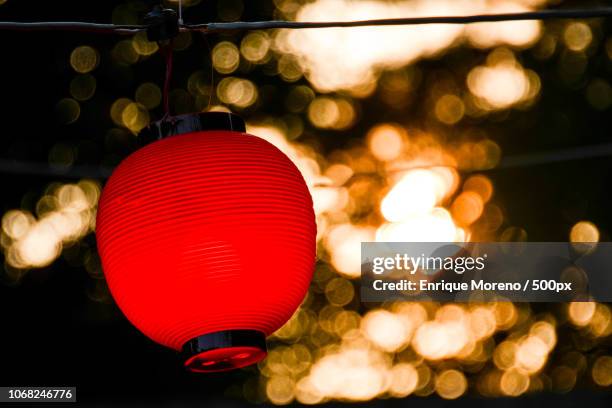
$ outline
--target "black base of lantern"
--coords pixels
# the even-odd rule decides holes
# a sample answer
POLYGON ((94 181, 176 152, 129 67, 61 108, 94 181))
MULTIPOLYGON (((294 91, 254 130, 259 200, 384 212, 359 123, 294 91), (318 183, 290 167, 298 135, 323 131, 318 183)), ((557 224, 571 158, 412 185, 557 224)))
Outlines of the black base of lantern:
POLYGON ((211 372, 226 371, 251 365, 263 359, 267 355, 265 334, 255 330, 227 330, 203 335, 189 341, 183 346, 181 354, 184 359, 184 365, 190 372, 211 372))
POLYGON ((156 122, 153 122, 139 132, 138 139, 141 144, 145 145, 170 136, 201 131, 214 130, 223 130, 241 132, 245 132, 246 128, 244 120, 240 116, 227 112, 202 112, 168 117, 156 122))

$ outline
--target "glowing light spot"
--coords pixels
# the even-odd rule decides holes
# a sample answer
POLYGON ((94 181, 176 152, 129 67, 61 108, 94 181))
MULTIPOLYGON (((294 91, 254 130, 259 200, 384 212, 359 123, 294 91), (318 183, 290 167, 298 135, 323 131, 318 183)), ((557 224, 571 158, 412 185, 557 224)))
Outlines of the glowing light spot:
POLYGON ((31 228, 35 221, 32 215, 27 212, 19 210, 11 210, 4 214, 2 218, 2 231, 12 239, 17 240, 26 235, 30 228, 31 228))
POLYGON ((133 103, 133 101, 129 99, 125 98, 119 98, 111 105, 110 114, 111 118, 116 125, 120 126, 124 126, 123 119, 123 112, 129 105, 133 103))
POLYGON ((592 376, 594 381, 599 385, 605 387, 612 385, 612 356, 600 356, 593 365, 592 372, 592 376))
POLYGON ((147 37, 146 32, 140 32, 132 37, 131 45, 138 55, 144 56, 148 56, 153 54, 158 51, 159 47, 157 43, 153 41, 149 41, 147 37))
POLYGON ((222 102, 241 108, 245 108, 256 102, 258 95, 257 88, 251 81, 232 77, 228 77, 220 81, 217 87, 217 95, 222 102))
POLYGON ((146 108, 150 110, 156 108, 161 103, 162 95, 160 88, 156 84, 147 82, 140 85, 137 89, 135 95, 135 100, 146 108))
POLYGON ((42 267, 48 265, 60 254, 62 247, 57 233, 50 223, 37 223, 28 231, 27 235, 16 244, 17 253, 21 263, 24 265, 29 265, 35 267, 42 267))
POLYGON ((136 48, 134 46, 134 40, 124 40, 118 42, 113 48, 111 54, 115 62, 121 65, 127 66, 132 65, 138 62, 140 55, 136 48))
POLYGON ((391 383, 389 387, 389 391, 394 397, 401 398, 409 395, 415 390, 418 383, 418 373, 412 364, 406 363, 400 363, 393 367, 390 373, 390 379, 391 383))
POLYGON ((224 41, 217 44, 212 51, 212 62, 215 69, 220 73, 225 74, 229 74, 235 71, 238 67, 240 60, 240 54, 237 47, 232 42, 224 41))
POLYGON ((589 324, 595 313, 596 307, 596 303, 592 302, 573 302, 569 304, 568 311, 569 317, 571 321, 574 325, 581 326, 585 326, 589 324))
POLYGON ((449 212, 445 208, 436 207, 430 213, 409 218, 404 221, 396 223, 383 224, 378 230, 376 236, 376 241, 399 242, 463 242, 465 239, 464 231, 456 227, 449 212))
POLYGON ((132 133, 137 134, 145 127, 149 124, 150 119, 149 114, 146 108, 142 104, 132 102, 123 109, 121 116, 122 121, 124 126, 129 129, 132 133))
POLYGON ((255 31, 246 35, 241 42, 240 50, 245 59, 251 62, 256 63, 265 62, 271 45, 271 41, 267 33, 263 31, 255 31))
POLYGON ((399 350, 406 346, 409 342, 412 334, 413 329, 409 320, 400 315, 395 314, 384 310, 376 310, 367 313, 361 323, 361 328, 365 336, 375 345, 385 351, 391 352, 399 350))
POLYGON ((294 394, 293 390, 295 385, 293 380, 289 377, 285 376, 274 376, 269 379, 266 385, 266 392, 267 396, 272 403, 282 405, 290 403, 294 398, 294 394))
POLYGON ((439 396, 445 399, 455 399, 464 394, 467 388, 467 381, 463 373, 457 370, 446 370, 437 376, 435 382, 435 389, 439 396))
POLYGON ((397 125, 389 124, 384 124, 373 127, 369 132, 367 136, 369 147, 373 155, 378 159, 382 161, 388 161, 398 158, 402 151, 403 145, 406 136, 406 132, 402 128, 397 125))
MULTIPOLYGON (((543 30, 541 22, 537 21, 510 21, 498 23, 479 23, 466 26, 467 37, 471 44, 479 48, 487 48, 504 44, 522 48, 532 45, 540 36, 543 30)), ((520 0, 516 2, 502 1, 489 3, 487 14, 517 13, 529 11, 529 6, 535 6, 540 4, 529 4, 529 2, 522 2, 522 5, 520 0)))
POLYGON ((491 198, 493 194, 493 186, 489 178, 485 176, 481 175, 470 176, 464 183, 463 186, 463 191, 469 191, 477 193, 481 198, 484 203, 488 202, 491 198))
POLYGON ((351 103, 344 99, 337 99, 329 97, 318 97, 311 102, 308 108, 308 118, 314 126, 325 129, 344 129, 352 125, 355 118, 355 112, 351 103))
POLYGON ((528 390, 530 383, 529 376, 519 370, 515 369, 511 369, 504 372, 501 378, 500 384, 500 388, 503 394, 515 397, 520 395, 524 393, 528 390))
POLYGON ((568 24, 563 34, 563 37, 566 45, 570 50, 579 52, 584 50, 591 44, 593 37, 592 32, 589 26, 582 22, 573 22, 568 24))
POLYGON ((330 398, 335 398, 356 401, 364 401, 372 399, 386 389, 387 365, 379 353, 363 348, 345 348, 336 353, 328 355, 322 358, 313 365, 308 378, 317 394, 330 398))
POLYGON ((496 322, 494 313, 490 308, 482 307, 476 307, 469 313, 469 322, 472 334, 476 340, 484 339, 490 337, 496 331, 496 322))
POLYGON ((354 288, 352 284, 347 280, 343 278, 337 278, 328 282, 325 288, 325 294, 330 304, 337 306, 343 306, 349 303, 353 299, 354 295, 354 288))
POLYGON ((493 354, 493 362, 499 369, 503 370, 507 370, 515 366, 515 356, 518 349, 516 342, 512 341, 502 341, 496 348, 493 354))
POLYGON ((461 322, 453 321, 445 322, 431 321, 425 323, 418 328, 412 341, 413 346, 418 353, 428 360, 438 360, 455 356, 458 353, 467 345, 469 338, 466 327, 461 322))
MULTIPOLYGON (((396 69, 432 55, 439 55, 461 39, 466 37, 474 44, 483 47, 505 44, 524 47, 534 43, 541 34, 541 23, 533 21, 525 21, 461 26, 457 25, 402 26, 394 27, 367 27, 335 29, 280 31, 275 38, 275 48, 282 53, 294 56, 311 83, 320 91, 327 92, 343 89, 357 92, 373 88, 382 71, 396 69)), ((357 1, 343 0, 316 0, 305 4, 289 13, 298 21, 322 21, 375 19, 440 15, 485 14, 500 12, 528 11, 534 4, 517 5, 504 3, 475 1, 459 2, 452 0, 420 1, 403 0, 391 2, 368 0, 357 1)))
POLYGON ((484 205, 481 198, 477 193, 471 192, 463 192, 455 199, 451 207, 451 212, 455 221, 461 226, 468 226, 475 222, 483 213, 484 205))
POLYGON ((381 203, 381 211, 383 215, 388 221, 395 222, 404 221, 416 215, 423 215, 429 213, 435 206, 445 195, 448 190, 448 186, 444 179, 434 172, 428 170, 416 169, 408 172, 391 190, 383 199, 381 203))
POLYGON ((447 94, 438 99, 435 105, 435 114, 438 120, 448 125, 452 125, 458 122, 463 118, 465 111, 465 105, 461 99, 455 95, 447 94))
POLYGON ((512 105, 520 101, 527 92, 527 81, 526 77, 521 70, 509 66, 497 68, 478 67, 471 71, 468 77, 468 84, 469 88, 475 95, 484 99, 495 108, 504 108, 512 105))
POLYGON ((70 56, 70 65, 76 72, 81 73, 87 73, 95 69, 98 64, 99 58, 98 52, 93 48, 89 46, 79 46, 73 50, 70 56))
POLYGON ((570 232, 570 241, 575 243, 584 242, 590 243, 591 242, 598 242, 600 234, 597 228, 593 223, 586 221, 580 221, 573 226, 570 232))
POLYGON ((347 224, 332 227, 329 231, 324 244, 331 254, 331 264, 340 272, 351 277, 356 277, 360 275, 361 271, 360 255, 361 247, 361 242, 365 242, 373 240, 374 236, 374 232, 373 228, 363 228, 347 224))
POLYGON ((516 361, 520 368, 526 372, 532 374, 538 372, 545 364, 549 350, 547 344, 540 338, 536 336, 528 336, 520 342, 516 354, 516 361))
POLYGON ((577 376, 576 371, 572 368, 563 365, 553 368, 553 369, 550 375, 552 382, 552 387, 554 391, 561 393, 565 393, 571 391, 574 387, 576 383, 577 376))

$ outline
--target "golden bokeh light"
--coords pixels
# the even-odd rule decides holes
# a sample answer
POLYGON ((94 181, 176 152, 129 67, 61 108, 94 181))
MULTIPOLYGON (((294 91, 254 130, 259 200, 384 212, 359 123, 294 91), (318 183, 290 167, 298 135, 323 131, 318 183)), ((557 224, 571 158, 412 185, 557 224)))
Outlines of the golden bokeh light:
MULTIPOLYGON (((534 43, 541 36, 541 23, 534 21, 495 23, 493 30, 487 23, 463 26, 457 25, 444 25, 381 27, 363 27, 346 29, 294 30, 280 31, 275 37, 274 48, 283 53, 294 56, 311 83, 320 91, 326 92, 344 89, 358 92, 372 88, 383 70, 400 68, 422 58, 440 54, 462 39, 483 48, 501 45, 524 47, 534 43)), ((508 12, 526 11, 542 5, 514 0, 507 0, 504 4, 474 0, 458 2, 453 0, 423 1, 402 0, 391 2, 372 0, 356 2, 347 0, 317 0, 303 5, 290 14, 297 21, 323 21, 377 19, 439 15, 488 14, 504 10, 508 12)))
POLYGON ((139 133, 142 129, 148 125, 150 120, 149 114, 147 108, 141 104, 136 102, 132 102, 127 105, 123 110, 121 114, 121 120, 124 126, 134 133, 135 135, 139 133))
POLYGON ((247 61, 254 63, 264 63, 268 58, 271 45, 271 40, 266 32, 262 31, 254 31, 249 33, 242 39, 240 47, 240 52, 247 61))
POLYGON ((100 190, 99 184, 89 180, 84 180, 76 184, 58 185, 52 189, 51 195, 42 196, 37 205, 38 219, 28 212, 20 210, 10 210, 2 218, 2 226, 3 240, 3 245, 7 254, 6 260, 12 267, 22 269, 44 267, 53 262, 60 254, 64 245, 71 243, 83 237, 93 229, 96 208, 100 190))
POLYGON ((378 160, 385 161, 393 160, 399 157, 402 152, 403 146, 407 138, 406 133, 400 126, 392 124, 382 124, 376 126, 369 131, 367 137, 369 147, 372 153, 378 160))
POLYGON ((470 91, 476 98, 477 107, 486 111, 504 109, 533 100, 540 92, 540 80, 533 71, 525 70, 514 58, 512 52, 502 49, 491 53, 486 65, 473 68, 468 75, 467 84, 470 91))
POLYGON ((388 392, 393 396, 397 398, 402 398, 407 396, 414 392, 418 384, 419 377, 418 376, 418 372, 412 364, 408 363, 400 363, 392 367, 390 374, 390 383, 388 392))
POLYGON ((460 371, 452 369, 450 370, 446 370, 436 376, 435 385, 435 390, 439 396, 445 399, 454 399, 458 398, 466 392, 467 388, 467 381, 464 374, 460 371))
POLYGON ((149 56, 155 54, 159 49, 157 42, 149 41, 147 37, 146 32, 140 32, 133 36, 131 41, 131 45, 133 49, 138 55, 143 56, 149 56))
POLYGON ((135 40, 124 40, 117 43, 113 48, 111 52, 111 55, 114 61, 120 65, 129 66, 135 64, 139 61, 140 55, 138 51, 134 46, 135 40))
POLYGON ((576 243, 587 242, 585 243, 598 242, 599 240, 599 231, 596 226, 592 223, 588 221, 580 221, 574 225, 571 229, 569 238, 571 242, 576 243))
POLYGON ((35 221, 33 216, 27 212, 19 210, 9 210, 2 218, 2 228, 4 233, 13 240, 17 240, 24 236, 29 230, 31 228, 35 221))
POLYGON ((331 254, 331 264, 341 273, 351 277, 358 277, 361 272, 360 254, 361 248, 361 242, 373 241, 375 232, 373 228, 366 228, 348 224, 342 224, 330 228, 324 241, 327 249, 331 254))
POLYGON ((596 308, 596 304, 593 302, 570 302, 568 309, 568 314, 571 322, 575 325, 580 326, 584 326, 588 325, 591 321, 595 313, 596 308))
MULTIPOLYGON (((466 27, 466 35, 469 42, 474 46, 480 48, 488 48, 501 45, 507 45, 519 48, 525 48, 530 46, 538 40, 542 33, 542 23, 539 21, 510 21, 499 23, 483 23, 471 24, 466 27)), ((530 11, 535 7, 542 6, 545 1, 531 1, 533 2, 518 0, 520 1, 501 1, 487 2, 488 6, 487 14, 517 13, 530 11)))
POLYGON ((334 98, 324 96, 313 99, 308 108, 308 117, 311 123, 318 128, 327 129, 332 129, 341 130, 350 127, 354 122, 356 113, 352 103, 346 99, 340 98, 334 98))
POLYGON ((447 94, 441 97, 436 101, 435 108, 435 114, 438 120, 448 125, 452 125, 457 123, 463 118, 465 111, 465 106, 462 100, 457 95, 447 94))
POLYGON ((99 62, 99 56, 97 50, 89 46, 79 46, 73 50, 70 56, 70 64, 73 69, 78 73, 84 74, 89 72, 95 69, 99 62))
POLYGON ((585 50, 591 43, 593 39, 593 35, 591 29, 586 23, 582 22, 573 22, 568 24, 564 31, 563 36, 566 45, 570 50, 578 52, 585 50))
POLYGON ((521 395, 525 393, 529 389, 530 383, 530 377, 525 373, 520 370, 513 368, 503 372, 501 377, 500 384, 500 389, 503 394, 509 396, 516 397, 521 395))
POLYGON ((237 69, 240 62, 240 54, 238 48, 232 43, 228 41, 224 41, 216 44, 212 51, 212 62, 216 71, 223 74, 229 74, 233 72, 237 69))
POLYGON ((133 101, 127 98, 119 98, 111 105, 110 114, 112 120, 116 125, 120 126, 124 126, 123 119, 123 112, 129 105, 133 103, 133 101))
POLYGON ((220 81, 217 87, 217 95, 222 102, 240 108, 245 108, 250 106, 255 103, 258 97, 257 87, 249 80, 232 77, 227 77, 220 81))
POLYGON ((451 207, 451 212, 455 221, 461 226, 468 226, 478 220, 482 214, 484 209, 484 204, 480 195, 474 192, 468 191, 462 193, 455 198, 451 207))
POLYGON ((592 370, 592 376, 595 383, 603 387, 607 387, 612 385, 612 356, 599 356, 593 365, 592 370))
POLYGON ((537 336, 530 335, 525 337, 519 342, 515 356, 516 360, 517 368, 532 375, 542 369, 547 360, 547 357, 550 349, 543 339, 537 336))
POLYGON ((137 89, 135 93, 135 101, 150 110, 156 108, 161 102, 162 98, 162 94, 160 89, 157 85, 153 83, 148 82, 140 85, 137 89))
POLYGON ((488 202, 491 198, 493 194, 493 187, 492 183, 489 178, 483 175, 475 175, 470 177, 464 182, 463 186, 463 190, 469 192, 473 192, 478 194, 484 203, 488 202))
POLYGON ((436 171, 421 169, 416 169, 406 173, 398 183, 393 186, 393 187, 381 202, 381 211, 383 215, 388 221, 395 222, 405 221, 415 216, 422 215, 430 213, 439 202, 448 194, 451 186, 444 175, 436 171))
POLYGON ((84 75, 79 75, 72 79, 69 89, 72 97, 78 101, 85 101, 90 99, 94 94, 96 90, 96 86, 97 82, 94 76, 89 74, 82 74, 84 75))
POLYGON ((402 315, 389 312, 385 310, 375 310, 367 313, 363 318, 361 322, 361 329, 365 337, 369 340, 376 346, 387 352, 394 352, 403 348, 409 344, 413 332, 413 328, 410 320, 402 315))
POLYGON ((331 305, 338 306, 344 306, 353 300, 355 292, 353 285, 347 280, 343 278, 337 278, 328 282, 325 288, 325 293, 328 300, 331 305))

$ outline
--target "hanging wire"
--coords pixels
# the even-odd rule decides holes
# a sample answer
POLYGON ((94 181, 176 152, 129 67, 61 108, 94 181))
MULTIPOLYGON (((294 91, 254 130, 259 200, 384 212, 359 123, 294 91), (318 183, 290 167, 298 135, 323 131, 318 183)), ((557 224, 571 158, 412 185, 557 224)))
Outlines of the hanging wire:
POLYGON ((493 14, 462 16, 440 16, 384 19, 353 21, 309 22, 277 21, 247 22, 232 22, 197 24, 189 24, 182 26, 186 29, 211 32, 237 30, 284 29, 301 29, 347 27, 374 26, 412 25, 435 24, 467 24, 485 22, 499 22, 506 21, 563 19, 608 17, 612 16, 612 8, 583 9, 561 9, 516 13, 493 14))
POLYGON ((172 76, 173 66, 173 41, 171 40, 166 44, 161 47, 161 48, 165 61, 165 76, 162 96, 163 98, 163 103, 164 115, 162 119, 163 120, 170 116, 170 105, 169 101, 170 85, 172 76))
MULTIPOLYGON (((417 25, 430 24, 470 24, 474 23, 531 20, 589 18, 608 17, 612 16, 612 7, 603 7, 590 9, 554 9, 516 13, 490 14, 462 16, 438 16, 383 19, 352 21, 308 22, 282 21, 229 22, 194 24, 180 24, 181 31, 197 31, 210 32, 273 29, 304 29, 346 27, 377 26, 417 25)), ((55 30, 92 32, 99 33, 133 34, 147 29, 147 25, 121 25, 78 22, 34 22, 30 23, 18 22, 0 22, 0 30, 25 31, 55 30)), ((182 2, 179 2, 179 20, 182 21, 182 2)))
POLYGON ((105 34, 109 34, 132 35, 147 29, 146 25, 126 25, 104 24, 81 22, 0 22, 0 30, 15 31, 66 31, 87 32, 105 34))

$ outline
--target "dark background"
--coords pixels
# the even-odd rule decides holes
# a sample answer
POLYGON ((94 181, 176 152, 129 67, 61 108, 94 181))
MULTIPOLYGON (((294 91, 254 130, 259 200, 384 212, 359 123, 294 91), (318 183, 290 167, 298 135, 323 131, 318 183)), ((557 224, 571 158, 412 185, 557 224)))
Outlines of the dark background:
MULTIPOLYGON (((212 403, 228 406, 244 403, 231 390, 254 375, 254 369, 215 375, 194 375, 184 372, 176 355, 146 338, 128 323, 113 303, 91 300, 96 283, 83 269, 61 258, 49 267, 31 272, 17 285, 0 284, 0 386, 31 386, 76 385, 79 402, 101 405, 143 403, 175 405, 179 402, 195 404, 212 403)), ((0 32, 0 158, 6 163, 16 160, 46 163, 49 150, 57 141, 66 141, 78 147, 77 165, 113 165, 137 146, 132 142, 110 146, 104 135, 112 123, 108 114, 112 101, 121 95, 132 95, 138 83, 134 78, 161 83, 163 68, 161 57, 157 55, 127 72, 109 63, 108 53, 117 40, 114 35, 0 32), (68 95, 68 85, 74 74, 69 65, 69 54, 75 47, 84 44, 94 45, 101 52, 101 62, 96 72, 98 90, 93 99, 85 103, 79 121, 69 126, 58 124, 55 112, 56 101, 68 95)), ((530 241, 566 241, 569 227, 584 218, 594 221, 602 233, 602 240, 610 239, 604 232, 612 230, 611 157, 600 157, 517 169, 493 170, 490 175, 496 187, 496 195, 511 223, 528 229, 530 241)), ((585 103, 583 87, 567 87, 559 80, 555 61, 538 62, 525 53, 522 61, 525 67, 537 71, 542 81, 542 95, 537 107, 526 112, 513 111, 500 118, 500 124, 487 124, 499 135, 497 140, 506 155, 610 143, 612 116, 609 109, 600 113, 585 103)), ((45 1, 9 0, 0 10, 0 21, 67 20, 109 22, 114 7, 123 1, 45 1)), ((49 182, 70 179, 44 174, 29 175, 12 172, 5 165, 0 175, 0 210, 32 206, 49 182)), ((490 400, 467 397, 453 403, 472 406, 493 405, 504 406, 553 404, 560 407, 584 404, 591 407, 611 405, 610 394, 582 390, 564 396, 545 394, 510 400, 490 400)), ((195 38, 190 51, 177 54, 175 80, 182 87, 189 72, 208 66, 203 38, 195 38)), ((393 111, 378 103, 368 104, 365 100, 360 126, 365 128, 381 120, 401 120, 420 108, 411 106, 411 111, 393 111)), ((439 59, 420 63, 423 70, 452 69, 456 60, 470 57, 473 51, 460 48, 439 59)), ((305 139, 321 137, 323 150, 327 150, 350 143, 350 133, 336 132, 331 139, 322 130, 306 129, 305 139)), ((186 12, 187 21, 201 22, 216 19, 217 1, 204 1, 186 12)), ((270 19, 273 8, 271 1, 245 1, 244 20, 270 19)), ((370 406, 434 406, 451 404, 436 397, 370 402, 370 406)), ((611 62, 602 50, 589 63, 589 75, 611 79, 611 62)), ((275 113, 277 105, 274 94, 256 107, 260 112, 275 113)), ((282 83, 255 71, 250 78, 257 84, 269 83, 281 87, 282 83)), ((95 238, 89 235, 80 246, 95 247, 95 238)), ((609 34, 610 21, 603 26, 609 34)), ((245 112, 247 118, 257 112, 245 112)))

